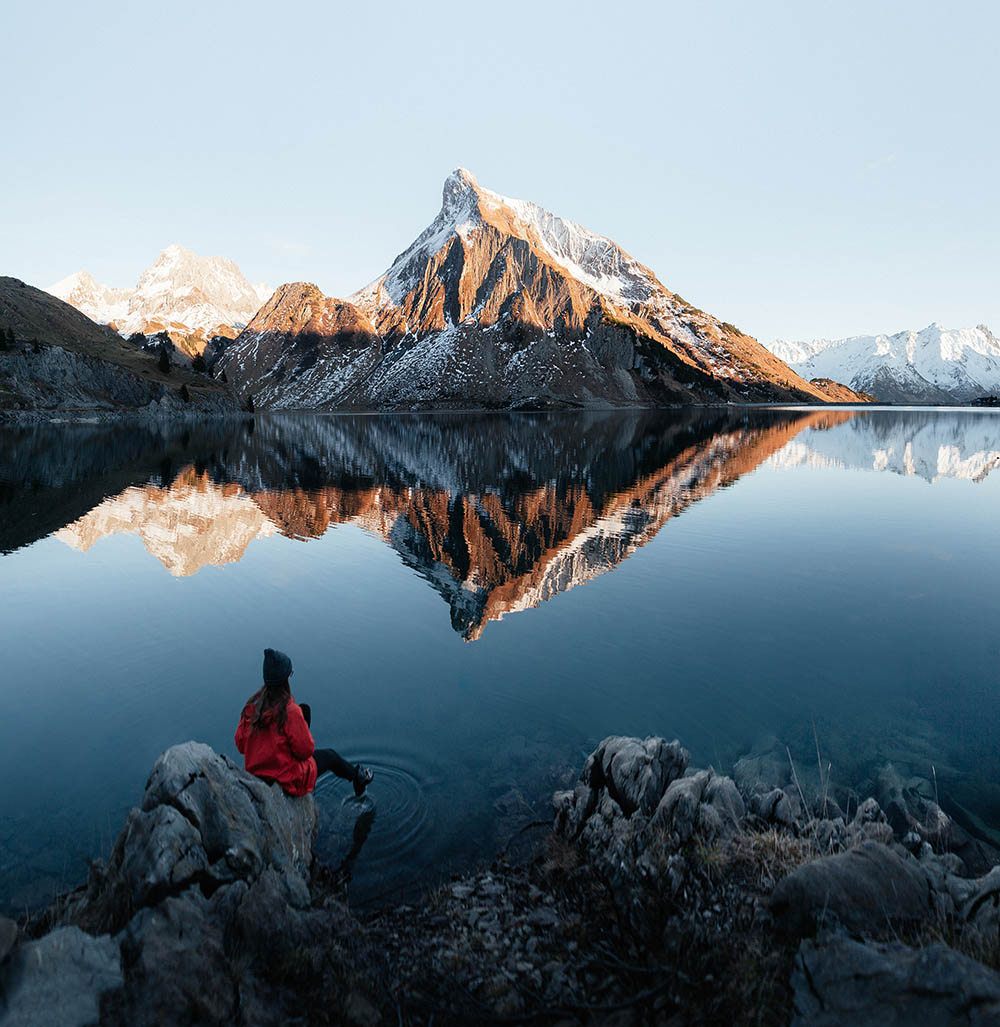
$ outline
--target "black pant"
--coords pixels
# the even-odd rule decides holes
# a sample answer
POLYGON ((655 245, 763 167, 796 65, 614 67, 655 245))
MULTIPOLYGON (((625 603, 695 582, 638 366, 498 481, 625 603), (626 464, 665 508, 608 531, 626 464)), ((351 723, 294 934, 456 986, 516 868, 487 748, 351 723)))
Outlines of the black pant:
MULTIPOLYGON (((317 766, 317 776, 328 771, 332 772, 337 776, 350 781, 354 781, 356 774, 355 767, 348 762, 334 750, 329 748, 321 749, 316 748, 313 757, 317 766)), ((306 724, 311 727, 311 707, 305 702, 300 705, 306 724)))

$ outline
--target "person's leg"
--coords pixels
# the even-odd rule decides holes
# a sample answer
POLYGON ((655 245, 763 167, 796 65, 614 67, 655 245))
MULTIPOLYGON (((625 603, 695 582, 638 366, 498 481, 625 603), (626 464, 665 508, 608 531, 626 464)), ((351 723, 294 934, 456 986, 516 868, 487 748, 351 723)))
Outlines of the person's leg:
POLYGON ((346 780, 354 781, 356 774, 356 768, 350 764, 334 749, 315 749, 313 756, 316 762, 318 775, 328 771, 346 780))
POLYGON ((351 765, 333 749, 315 749, 313 756, 317 766, 317 777, 327 771, 331 771, 337 776, 352 782, 356 796, 361 796, 373 778, 373 772, 367 768, 362 768, 360 764, 351 765))

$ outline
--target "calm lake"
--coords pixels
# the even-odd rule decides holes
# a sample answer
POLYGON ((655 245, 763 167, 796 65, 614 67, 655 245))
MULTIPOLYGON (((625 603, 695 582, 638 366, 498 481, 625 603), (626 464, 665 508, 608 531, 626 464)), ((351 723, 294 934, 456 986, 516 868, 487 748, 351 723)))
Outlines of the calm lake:
MULTIPOLYGON (((467 867, 531 836, 553 790, 572 780, 592 746, 609 733, 679 737, 699 764, 724 769, 772 734, 815 774, 817 742, 839 784, 863 790, 888 760, 904 774, 935 779, 945 809, 995 844, 1000 826, 1000 411, 808 409, 534 415, 260 416, 254 421, 160 428, 69 425, 0 430, 0 779, 0 909, 17 912, 85 879, 87 859, 107 854, 160 751, 193 737, 238 760, 232 738, 243 702, 258 687, 263 647, 284 649, 294 659, 293 693, 312 705, 316 742, 373 766, 373 820, 352 857, 351 901, 378 902, 467 867)), ((320 856, 337 864, 349 854, 353 820, 345 781, 322 779, 320 856)))

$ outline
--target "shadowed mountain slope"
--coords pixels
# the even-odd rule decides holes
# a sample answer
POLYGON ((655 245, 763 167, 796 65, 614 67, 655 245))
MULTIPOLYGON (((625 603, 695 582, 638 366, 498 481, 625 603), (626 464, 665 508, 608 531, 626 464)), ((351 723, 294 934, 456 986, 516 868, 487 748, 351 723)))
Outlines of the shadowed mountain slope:
POLYGON ((175 366, 168 374, 159 369, 156 356, 126 342, 108 327, 96 324, 70 304, 14 278, 0 276, 0 331, 13 331, 15 346, 0 350, 0 413, 5 409, 81 410, 135 408, 157 403, 180 409, 188 405, 177 396, 181 387, 186 386, 192 407, 223 411, 235 407, 223 386, 175 366))

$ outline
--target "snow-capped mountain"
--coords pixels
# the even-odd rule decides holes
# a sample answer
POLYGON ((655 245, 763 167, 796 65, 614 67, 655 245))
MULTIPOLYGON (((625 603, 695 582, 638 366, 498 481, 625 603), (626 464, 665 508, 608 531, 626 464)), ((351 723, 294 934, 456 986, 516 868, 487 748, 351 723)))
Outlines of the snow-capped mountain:
POLYGON ((85 271, 72 275, 51 287, 48 291, 76 307, 96 321, 110 324, 126 338, 136 333, 150 335, 165 331, 179 349, 190 356, 203 351, 208 340, 217 335, 233 338, 244 328, 272 292, 265 284, 251 285, 233 261, 219 257, 203 257, 175 243, 162 251, 152 265, 144 271, 134 289, 114 289, 98 283, 85 271))
POLYGON ((123 319, 128 313, 130 290, 113 288, 97 282, 89 272, 83 270, 68 276, 50 287, 46 291, 74 307, 99 324, 111 324, 123 319))
POLYGON ((804 377, 830 377, 886 402, 946 404, 967 402, 980 396, 1000 394, 1000 342, 984 324, 972 329, 949 330, 936 322, 919 332, 906 331, 893 335, 862 336, 839 340, 817 340, 809 342, 775 341, 770 349, 804 377))
POLYGON ((346 300, 324 296, 313 284, 296 283, 280 287, 220 360, 230 382, 261 407, 377 408, 647 405, 668 402, 828 399, 831 393, 802 379, 755 340, 694 307, 662 285, 653 273, 612 242, 529 202, 509 199, 481 187, 469 172, 459 168, 446 179, 440 213, 379 279, 346 300))

